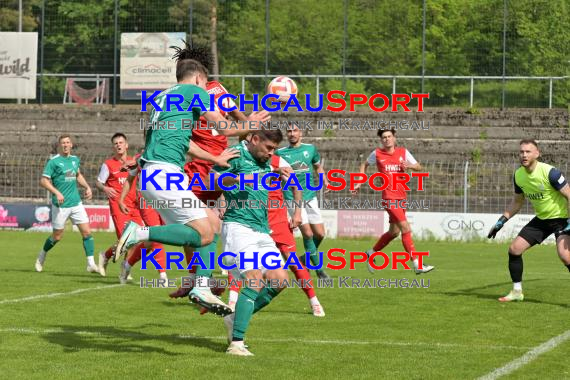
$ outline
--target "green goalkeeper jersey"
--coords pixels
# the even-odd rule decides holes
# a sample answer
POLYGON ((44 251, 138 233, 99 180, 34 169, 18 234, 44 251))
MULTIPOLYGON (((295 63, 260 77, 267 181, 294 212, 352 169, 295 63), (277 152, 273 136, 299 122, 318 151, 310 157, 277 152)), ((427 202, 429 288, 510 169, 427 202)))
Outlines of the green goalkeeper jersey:
POLYGON ((210 108, 210 98, 207 92, 198 86, 187 84, 178 84, 160 93, 155 100, 163 111, 152 110, 150 115, 151 129, 147 130, 144 152, 142 156, 143 160, 151 162, 169 163, 183 168, 185 164, 193 127, 198 119, 204 112, 199 104, 200 100, 206 110, 210 108), (170 112, 166 108, 166 94, 173 95, 181 95, 184 99, 180 106, 181 111, 174 105, 170 105, 170 112), (157 123, 165 122, 161 125, 157 123))
MULTIPOLYGON (((316 147, 311 144, 302 144, 298 147, 284 147, 277 150, 276 154, 284 158, 291 165, 302 188, 303 200, 310 200, 316 197, 316 191, 307 189, 307 172, 310 176, 310 184, 313 185, 314 179, 314 170, 313 165, 320 163, 321 157, 316 147)), ((285 199, 290 200, 294 199, 292 190, 290 189, 286 191, 283 191, 285 199)))
POLYGON ((58 154, 47 161, 43 171, 43 176, 49 178, 54 186, 64 197, 64 202, 60 205, 57 200, 56 196, 52 194, 52 204, 57 207, 67 208, 74 207, 80 204, 81 200, 77 185, 77 176, 79 172, 80 162, 79 157, 72 155, 66 157, 58 154))
POLYGON ((522 166, 515 171, 514 180, 515 193, 524 195, 532 204, 537 217, 543 220, 547 219, 568 218, 568 210, 567 199, 560 193, 560 189, 565 186, 567 182, 561 172, 553 166, 540 162, 538 162, 534 170, 530 173, 522 166))

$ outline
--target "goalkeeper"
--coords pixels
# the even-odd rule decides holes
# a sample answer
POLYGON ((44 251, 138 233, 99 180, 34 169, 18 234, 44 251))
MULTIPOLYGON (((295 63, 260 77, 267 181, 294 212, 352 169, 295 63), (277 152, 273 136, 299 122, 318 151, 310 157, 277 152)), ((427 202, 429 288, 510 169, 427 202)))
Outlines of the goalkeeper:
POLYGON ((519 234, 510 245, 508 253, 508 266, 513 285, 513 290, 503 297, 499 298, 499 302, 523 301, 522 282, 523 265, 522 254, 531 247, 542 242, 553 233, 555 233, 558 256, 570 272, 570 210, 570 187, 561 172, 555 167, 538 161, 540 154, 536 141, 532 139, 525 139, 520 142, 519 156, 521 165, 514 173, 514 185, 515 195, 510 205, 488 234, 488 238, 494 238, 507 221, 519 211, 523 205, 525 196, 531 203, 536 213, 535 217, 526 225, 522 229, 519 234))

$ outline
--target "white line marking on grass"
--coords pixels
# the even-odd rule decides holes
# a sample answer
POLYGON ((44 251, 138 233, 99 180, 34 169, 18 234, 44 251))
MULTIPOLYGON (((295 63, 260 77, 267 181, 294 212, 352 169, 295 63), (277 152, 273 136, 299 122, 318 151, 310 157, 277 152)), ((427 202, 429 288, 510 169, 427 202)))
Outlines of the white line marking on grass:
POLYGON ((74 295, 90 291, 100 290, 115 287, 122 286, 122 284, 111 284, 113 285, 96 286, 98 287, 77 289, 69 292, 65 292, 51 293, 32 296, 16 299, 9 299, 0 301, 0 305, 5 304, 17 303, 31 301, 39 299, 53 298, 74 295))
POLYGON ((511 373, 534 360, 539 356, 553 349, 567 340, 570 339, 570 330, 567 331, 551 339, 540 345, 533 348, 522 356, 508 363, 502 367, 498 368, 484 376, 479 378, 478 380, 493 380, 511 373))
MULTIPOLYGON (((251 338, 251 341, 269 343, 294 343, 309 344, 332 345, 372 345, 401 346, 405 347, 422 346, 433 348, 465 348, 470 349, 477 348, 481 349, 500 350, 510 349, 511 350, 525 350, 531 347, 501 345, 479 345, 431 342, 404 342, 382 341, 319 340, 305 339, 295 338, 251 338)), ((110 336, 106 333, 97 331, 87 331, 64 329, 40 329, 15 327, 13 328, 0 328, 0 333, 33 334, 33 335, 50 334, 74 334, 88 336, 110 336)), ((175 338, 193 340, 203 339, 218 340, 226 340, 227 336, 205 336, 183 335, 170 335, 166 334, 165 336, 175 338)), ((137 333, 129 333, 113 332, 112 337, 134 338, 144 336, 145 332, 137 333)))

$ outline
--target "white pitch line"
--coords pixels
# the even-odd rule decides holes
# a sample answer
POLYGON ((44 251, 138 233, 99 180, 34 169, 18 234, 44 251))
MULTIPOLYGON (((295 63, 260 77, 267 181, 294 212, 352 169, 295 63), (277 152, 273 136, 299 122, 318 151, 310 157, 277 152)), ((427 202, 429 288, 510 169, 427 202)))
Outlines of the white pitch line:
MULTIPOLYGON (((416 346, 423 346, 435 348, 466 348, 471 349, 475 348, 497 350, 503 350, 507 349, 516 350, 524 350, 530 348, 528 347, 501 345, 471 345, 450 343, 430 342, 404 342, 382 341, 361 341, 339 340, 319 340, 292 338, 252 338, 251 340, 258 342, 271 343, 293 343, 308 344, 331 345, 378 345, 411 347, 416 346)), ((64 329, 49 329, 15 328, 0 328, 0 333, 33 334, 31 335, 52 334, 74 334, 86 336, 108 336, 109 334, 96 331, 87 331, 64 329)), ((219 340, 226 340, 227 336, 205 336, 183 335, 165 335, 169 337, 192 340, 202 339, 219 340)), ((132 338, 144 336, 146 333, 121 333, 113 332, 112 337, 132 338)), ((152 340, 152 336, 149 336, 149 340, 152 340)))
POLYGON ((533 348, 522 356, 491 372, 478 379, 479 380, 493 380, 509 374, 513 372, 534 360, 539 356, 553 349, 567 340, 570 339, 570 330, 569 330, 551 339, 540 345, 533 348))
POLYGON ((122 286, 122 284, 111 284, 113 285, 96 286, 98 287, 77 289, 69 292, 63 292, 43 294, 32 296, 16 299, 9 299, 0 301, 0 305, 5 304, 17 303, 31 301, 39 299, 43 299, 60 297, 74 295, 86 292, 122 286))

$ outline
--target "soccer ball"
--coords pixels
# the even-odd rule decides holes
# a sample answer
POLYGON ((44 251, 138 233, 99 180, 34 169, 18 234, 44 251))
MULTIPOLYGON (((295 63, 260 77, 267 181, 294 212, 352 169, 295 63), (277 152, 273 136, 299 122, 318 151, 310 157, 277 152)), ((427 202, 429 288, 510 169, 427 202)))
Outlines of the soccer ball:
POLYGON ((287 102, 292 94, 297 95, 298 89, 296 83, 291 79, 284 76, 280 76, 273 79, 269 84, 267 88, 267 94, 275 94, 279 96, 278 100, 283 103, 287 102))

